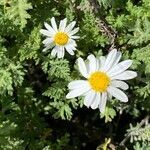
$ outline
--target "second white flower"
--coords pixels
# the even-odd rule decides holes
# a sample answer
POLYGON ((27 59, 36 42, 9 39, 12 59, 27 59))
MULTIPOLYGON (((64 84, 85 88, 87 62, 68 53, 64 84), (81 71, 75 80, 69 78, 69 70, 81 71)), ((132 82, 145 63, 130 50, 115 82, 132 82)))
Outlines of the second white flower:
POLYGON ((106 104, 108 97, 112 96, 119 100, 123 102, 127 102, 128 101, 128 97, 127 96, 122 90, 126 90, 128 89, 128 85, 123 81, 121 80, 128 80, 136 77, 137 73, 133 71, 127 70, 132 64, 132 60, 126 60, 119 63, 119 62, 121 58, 121 52, 119 52, 115 49, 109 53, 107 57, 102 56, 98 59, 93 55, 89 55, 87 59, 88 59, 89 63, 85 63, 82 58, 78 58, 78 64, 79 70, 83 77, 84 77, 88 80, 79 80, 73 81, 69 83, 68 87, 71 91, 67 94, 66 98, 70 99, 71 98, 77 97, 81 95, 85 96, 84 103, 87 107, 91 107, 93 109, 99 108, 101 112, 104 112, 106 104))

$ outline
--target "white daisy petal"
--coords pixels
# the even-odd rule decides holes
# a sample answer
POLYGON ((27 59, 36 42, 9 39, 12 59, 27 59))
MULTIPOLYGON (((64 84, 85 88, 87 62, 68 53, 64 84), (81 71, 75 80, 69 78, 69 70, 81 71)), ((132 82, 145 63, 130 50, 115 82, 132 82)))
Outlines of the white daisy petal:
POLYGON ((116 57, 114 61, 112 66, 114 66, 120 61, 122 54, 120 51, 117 51, 116 57))
POLYGON ((79 28, 75 28, 75 29, 67 33, 71 36, 75 34, 79 31, 79 28))
POLYGON ((52 49, 51 54, 54 58, 55 57, 59 50, 60 49, 56 46, 52 49))
POLYGON ((112 100, 112 95, 111 94, 107 92, 107 98, 108 100, 112 100))
POLYGON ((88 76, 90 71, 89 63, 85 63, 87 71, 88 76))
POLYGON ((65 54, 65 50, 63 46, 62 48, 62 58, 63 58, 65 54))
POLYGON ((88 77, 87 70, 86 66, 82 58, 78 58, 77 60, 80 73, 86 78, 88 77))
POLYGON ((53 41, 53 39, 51 38, 47 38, 41 42, 44 43, 42 44, 48 45, 52 43, 53 41))
POLYGON ((88 107, 90 107, 93 102, 95 98, 96 94, 93 90, 90 90, 85 97, 84 101, 84 105, 88 107))
POLYGON ((64 31, 67 33, 71 31, 74 27, 76 23, 76 21, 71 22, 67 27, 66 27, 64 31))
POLYGON ((99 61, 100 60, 96 59, 96 71, 98 71, 100 67, 99 61))
POLYGON ((116 57, 117 51, 116 49, 113 49, 108 55, 106 59, 104 67, 101 69, 104 70, 106 72, 107 71, 111 68, 113 64, 116 57))
POLYGON ((73 50, 74 52, 76 50, 76 46, 69 44, 64 47, 66 47, 73 50))
POLYGON ((51 54, 54 58, 56 56, 57 52, 56 48, 55 50, 54 48, 51 52, 51 54))
POLYGON ((111 77, 112 80, 116 79, 119 80, 127 80, 135 78, 137 75, 137 73, 133 71, 127 70, 129 71, 124 71, 124 72, 115 76, 111 77))
POLYGON ((84 87, 80 87, 77 89, 71 90, 66 96, 67 99, 74 98, 84 94, 90 90, 90 87, 88 86, 84 87))
POLYGON ((77 88, 89 86, 89 83, 87 81, 83 80, 76 80, 74 81, 73 81, 68 84, 68 88, 71 89, 77 89, 77 88))
POLYGON ((63 58, 64 56, 64 47, 60 47, 59 45, 59 50, 57 54, 58 59, 59 58, 63 58))
POLYGON ((100 64, 103 65, 105 64, 106 58, 105 56, 101 56, 100 59, 100 64))
POLYGON ((126 94, 119 89, 111 86, 109 86, 107 90, 109 93, 117 99, 123 102, 127 102, 128 100, 128 98, 126 94))
POLYGON ((114 81, 111 81, 111 86, 125 90, 127 90, 129 88, 128 84, 123 81, 116 80, 112 80, 114 81))
POLYGON ((57 46, 58 50, 57 53, 57 57, 60 58, 61 58, 62 54, 62 50, 60 46, 57 46))
POLYGON ((67 51, 70 55, 74 55, 74 52, 72 46, 68 45, 66 46, 65 47, 67 51))
POLYGON ((76 40, 70 39, 68 42, 68 44, 66 46, 68 45, 76 47, 77 45, 75 41, 76 40))
POLYGON ((101 98, 99 105, 99 109, 102 114, 105 110, 107 99, 107 93, 105 92, 103 92, 101 98))
POLYGON ((51 48, 51 45, 47 46, 42 50, 44 52, 51 48))
POLYGON ((79 39, 81 37, 79 36, 72 36, 69 38, 74 39, 79 39))
POLYGON ((101 70, 104 66, 106 60, 105 56, 101 56, 99 59, 100 63, 100 67, 99 70, 101 70))
POLYGON ((47 23, 45 22, 44 24, 47 30, 51 32, 52 35, 56 33, 55 32, 53 28, 47 23))
POLYGON ((95 99, 94 100, 91 106, 92 110, 93 109, 99 108, 98 107, 100 100, 100 93, 96 93, 95 99))
POLYGON ((111 68, 113 69, 111 69, 107 72, 109 75, 111 77, 121 73, 128 69, 132 64, 132 60, 126 60, 124 61, 123 61, 113 67, 111 68))
POLYGON ((62 20, 61 19, 59 26, 59 31, 63 31, 63 33, 66 27, 67 22, 67 18, 66 18, 62 20))
POLYGON ((41 33, 46 36, 52 37, 50 36, 52 35, 50 31, 43 29, 41 29, 40 32, 41 33))
POLYGON ((89 73, 95 72, 97 68, 97 60, 94 55, 90 54, 92 55, 90 55, 86 58, 89 60, 89 70, 90 72, 89 73))
POLYGON ((52 17, 51 22, 51 24, 53 28, 55 31, 56 33, 57 31, 57 27, 56 22, 54 17, 52 17))

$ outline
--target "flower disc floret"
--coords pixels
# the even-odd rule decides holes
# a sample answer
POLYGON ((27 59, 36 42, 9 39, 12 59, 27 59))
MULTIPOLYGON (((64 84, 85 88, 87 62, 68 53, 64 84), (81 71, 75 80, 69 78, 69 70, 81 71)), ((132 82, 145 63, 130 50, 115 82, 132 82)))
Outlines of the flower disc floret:
POLYGON ((88 79, 89 82, 91 86, 91 88, 97 92, 102 92, 106 91, 108 86, 109 86, 110 82, 110 78, 108 77, 106 73, 98 71, 93 73, 92 73, 88 79))
POLYGON ((57 32, 54 38, 54 42, 58 45, 62 45, 60 46, 65 45, 66 45, 69 39, 69 37, 66 33, 62 32, 58 32, 58 34, 57 32))

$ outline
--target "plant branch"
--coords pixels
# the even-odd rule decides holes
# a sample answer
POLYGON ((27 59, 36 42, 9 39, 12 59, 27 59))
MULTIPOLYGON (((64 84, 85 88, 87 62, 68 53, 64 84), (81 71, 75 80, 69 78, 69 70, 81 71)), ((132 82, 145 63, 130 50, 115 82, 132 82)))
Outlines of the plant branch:
MULTIPOLYGON (((138 127, 138 129, 144 125, 144 124, 147 125, 149 121, 150 117, 148 114, 139 124, 138 127)), ((124 146, 126 142, 130 137, 132 133, 130 133, 132 132, 128 133, 126 137, 123 139, 119 145, 122 146, 124 146)))
POLYGON ((97 0, 89 0, 90 3, 92 7, 93 15, 94 13, 97 20, 98 20, 98 24, 101 31, 103 33, 110 39, 110 46, 109 50, 111 50, 116 47, 116 41, 115 41, 117 36, 117 32, 109 25, 105 18, 100 16, 101 15, 96 15, 102 10, 100 10, 101 8, 97 2, 97 0))

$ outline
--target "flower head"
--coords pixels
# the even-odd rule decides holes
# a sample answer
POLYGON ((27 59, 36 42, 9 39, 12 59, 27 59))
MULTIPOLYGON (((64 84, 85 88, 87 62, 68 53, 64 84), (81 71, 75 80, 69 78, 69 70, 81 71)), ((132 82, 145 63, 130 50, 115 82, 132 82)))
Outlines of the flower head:
POLYGON ((120 52, 115 49, 113 49, 108 55, 107 57, 101 56, 98 60, 94 55, 90 55, 86 58, 88 59, 88 63, 85 63, 82 58, 78 58, 78 64, 79 70, 82 75, 87 80, 79 80, 73 81, 69 83, 68 87, 71 91, 67 94, 66 98, 70 99, 71 98, 77 97, 81 95, 85 96, 84 103, 87 107, 91 107, 93 109, 99 108, 101 112, 104 112, 106 104, 108 97, 112 96, 119 100, 123 102, 127 102, 128 101, 128 97, 127 96, 122 90, 127 90, 128 88, 128 84, 124 82, 124 80, 128 80, 136 77, 137 73, 133 71, 127 70, 132 64, 132 60, 127 60, 120 62, 119 62, 121 58, 121 52, 120 52))
POLYGON ((58 58, 62 58, 64 57, 65 49, 70 55, 74 55, 74 51, 76 50, 76 45, 77 47, 75 40, 79 38, 79 36, 75 36, 75 35, 79 30, 79 28, 74 28, 74 27, 76 23, 75 21, 71 22, 68 26, 67 23, 67 18, 64 19, 60 21, 59 27, 57 27, 56 22, 54 16, 51 20, 51 27, 49 24, 45 23, 44 24, 46 28, 47 29, 41 29, 40 31, 44 36, 45 34, 46 38, 43 42, 43 43, 45 47, 43 50, 44 51, 49 50, 47 49, 53 48, 51 52, 52 57, 57 55, 58 58))

